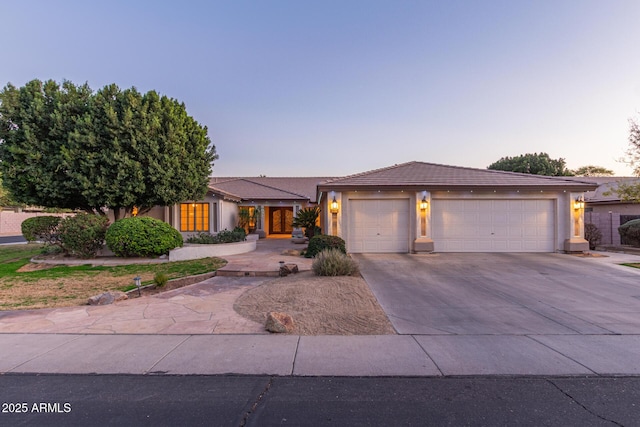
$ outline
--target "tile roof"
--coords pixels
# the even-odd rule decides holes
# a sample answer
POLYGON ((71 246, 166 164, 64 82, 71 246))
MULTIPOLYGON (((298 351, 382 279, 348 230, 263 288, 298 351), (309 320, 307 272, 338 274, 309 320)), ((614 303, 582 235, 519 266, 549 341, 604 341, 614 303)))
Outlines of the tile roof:
POLYGON ((630 184, 640 184, 640 178, 636 177, 582 177, 580 179, 595 183, 599 186, 593 191, 585 192, 585 201, 593 203, 617 203, 621 201, 619 196, 615 192, 605 195, 604 193, 608 192, 616 188, 619 183, 630 184))
POLYGON ((214 177, 210 179, 209 188, 214 192, 225 193, 236 197, 242 200, 308 200, 315 201, 316 189, 319 182, 330 179, 326 177, 214 177))
POLYGON ((330 191, 334 189, 345 189, 362 187, 383 188, 406 188, 411 187, 423 189, 427 188, 432 189, 493 188, 497 187, 514 188, 559 188, 583 191, 596 188, 596 184, 565 177, 553 177, 501 171, 444 165, 414 161, 361 173, 341 178, 331 179, 319 184, 319 191, 330 191))

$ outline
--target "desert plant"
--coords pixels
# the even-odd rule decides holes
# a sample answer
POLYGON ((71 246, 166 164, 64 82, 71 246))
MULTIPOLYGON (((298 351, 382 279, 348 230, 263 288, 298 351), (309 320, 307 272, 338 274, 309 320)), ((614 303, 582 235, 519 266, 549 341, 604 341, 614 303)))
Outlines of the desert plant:
POLYGON ((260 219, 262 210, 260 206, 250 207, 245 206, 239 208, 238 215, 238 225, 235 229, 241 228, 247 233, 253 232, 256 228, 260 219))
POLYGON ((183 246, 183 238, 179 232, 168 224, 160 220, 149 217, 132 217, 118 220, 108 228, 106 235, 106 241, 109 248, 113 251, 116 256, 125 257, 149 257, 167 254, 172 249, 183 246))
POLYGON ((22 234, 27 241, 32 242, 39 240, 49 245, 54 245, 59 244, 57 229, 62 218, 55 216, 38 216, 24 220, 21 225, 21 230, 22 234))
POLYGON ((304 257, 310 258, 314 257, 323 250, 333 248, 338 250, 345 254, 346 254, 346 250, 345 241, 341 238, 337 236, 323 235, 315 235, 310 239, 308 247, 304 257))
POLYGON ((619 227, 618 226, 618 231, 621 237, 622 241, 629 245, 636 246, 640 246, 640 219, 636 219, 627 222, 619 227))
POLYGON ((595 224, 590 223, 586 223, 584 227, 585 239, 589 242, 589 246, 590 250, 594 250, 599 243, 600 243, 602 238, 602 234, 595 224))
POLYGON ((359 272, 359 268, 356 262, 338 249, 330 248, 322 251, 317 255, 312 264, 312 269, 315 275, 322 276, 335 276, 354 275, 359 272))
POLYGON ((163 273, 156 273, 153 280, 157 287, 164 287, 168 281, 169 280, 167 275, 163 273))
POLYGON ((310 239, 316 234, 317 230, 317 221, 320 213, 320 209, 317 205, 316 207, 312 207, 306 208, 299 210, 296 216, 293 220, 292 224, 294 228, 304 228, 305 232, 305 236, 310 239))
POLYGON ((98 250, 102 248, 105 239, 105 235, 108 225, 108 220, 105 216, 83 213, 63 219, 58 227, 58 231, 61 245, 65 252, 82 258, 90 258, 95 256, 98 250))

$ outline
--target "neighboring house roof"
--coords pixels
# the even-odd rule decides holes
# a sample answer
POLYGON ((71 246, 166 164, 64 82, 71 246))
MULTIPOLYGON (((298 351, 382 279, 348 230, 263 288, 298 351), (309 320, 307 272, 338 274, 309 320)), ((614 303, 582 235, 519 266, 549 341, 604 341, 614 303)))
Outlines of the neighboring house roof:
POLYGON ((601 203, 605 204, 618 203, 630 203, 628 202, 622 202, 619 196, 614 191, 617 187, 619 183, 632 184, 640 184, 640 178, 634 177, 581 177, 580 180, 584 180, 592 182, 598 185, 596 189, 592 191, 585 192, 585 201, 588 203, 601 203), (611 193, 605 195, 604 193, 611 193))
POLYGON ((295 201, 300 200, 311 201, 315 201, 316 188, 318 183, 329 178, 323 177, 214 177, 210 179, 209 187, 213 193, 217 192, 231 195, 243 201, 256 200, 282 200, 295 201))
POLYGON ((328 180, 319 184, 318 191, 322 192, 338 190, 358 189, 364 187, 368 187, 372 189, 404 189, 411 188, 416 190, 463 189, 474 189, 478 188, 491 189, 498 187, 506 189, 561 189, 577 191, 586 191, 596 189, 596 184, 566 177, 553 177, 501 171, 452 166, 413 161, 385 168, 370 171, 345 177, 328 180))

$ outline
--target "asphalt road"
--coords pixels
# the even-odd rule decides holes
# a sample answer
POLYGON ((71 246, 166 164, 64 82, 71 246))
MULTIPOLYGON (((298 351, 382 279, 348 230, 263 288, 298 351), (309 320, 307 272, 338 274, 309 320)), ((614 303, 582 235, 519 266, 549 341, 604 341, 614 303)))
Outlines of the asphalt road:
POLYGON ((8 375, 0 376, 0 425, 56 425, 75 426, 112 425, 269 426, 273 425, 318 426, 458 425, 481 426, 510 425, 541 426, 552 425, 575 426, 638 425, 640 418, 640 378, 561 377, 391 378, 220 376, 44 375, 8 375))
POLYGON ((21 236, 0 236, 0 244, 7 244, 22 243, 26 243, 26 241, 23 236, 19 235, 21 236))

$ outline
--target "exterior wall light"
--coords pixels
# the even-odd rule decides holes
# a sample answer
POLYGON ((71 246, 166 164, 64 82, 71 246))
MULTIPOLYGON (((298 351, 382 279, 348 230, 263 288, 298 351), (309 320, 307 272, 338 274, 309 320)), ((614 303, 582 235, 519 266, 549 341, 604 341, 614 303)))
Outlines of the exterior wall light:
POLYGON ((420 209, 422 210, 426 210, 428 206, 428 201, 426 200, 426 196, 424 196, 419 205, 420 209))
POLYGON ((338 213, 339 209, 339 206, 337 201, 336 200, 335 196, 334 196, 332 201, 330 204, 330 212, 333 213, 338 213))
POLYGON ((575 199, 573 206, 575 211, 576 210, 580 210, 584 209, 584 200, 582 196, 575 199))

